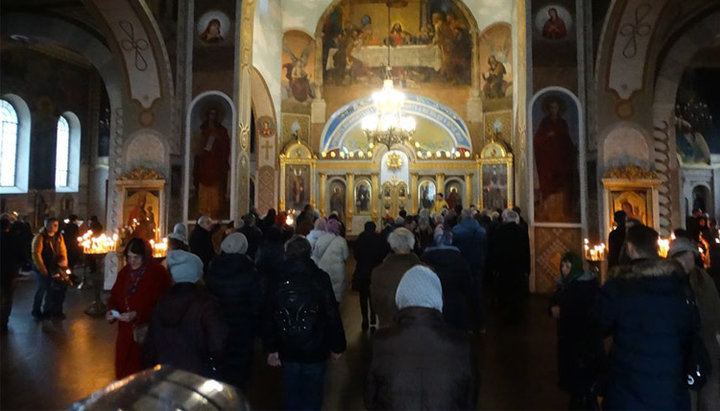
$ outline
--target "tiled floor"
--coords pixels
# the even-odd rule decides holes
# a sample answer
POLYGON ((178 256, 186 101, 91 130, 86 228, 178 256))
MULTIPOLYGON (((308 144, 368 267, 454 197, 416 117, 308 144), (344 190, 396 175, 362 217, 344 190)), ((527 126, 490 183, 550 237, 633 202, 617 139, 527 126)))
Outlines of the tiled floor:
MULTIPOLYGON (((36 323, 30 315, 34 283, 32 278, 18 284, 9 333, 0 338, 0 409, 60 409, 104 386, 112 381, 115 329, 103 320, 88 317, 82 312, 92 300, 93 290, 70 290, 64 308, 68 318, 59 325, 36 323)), ((500 327, 491 306, 486 334, 475 338, 480 374, 479 409, 563 409, 567 398, 556 388, 555 331, 553 321, 546 315, 546 298, 535 296, 529 300, 526 323, 513 327, 500 327)), ((363 409, 362 388, 369 357, 369 335, 361 333, 357 293, 348 293, 341 306, 348 342, 348 350, 342 358, 329 366, 326 384, 325 409, 363 409)), ((279 372, 266 366, 258 346, 251 385, 246 392, 254 409, 277 409, 282 407, 282 387, 279 372)))

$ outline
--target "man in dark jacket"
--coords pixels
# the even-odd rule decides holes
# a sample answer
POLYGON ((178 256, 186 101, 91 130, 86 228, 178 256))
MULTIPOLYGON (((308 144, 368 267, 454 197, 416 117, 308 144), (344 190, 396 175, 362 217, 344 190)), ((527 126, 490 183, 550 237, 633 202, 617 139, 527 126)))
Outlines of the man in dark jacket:
POLYGON ((229 328, 229 338, 224 363, 220 365, 219 371, 221 379, 238 387, 244 389, 250 376, 254 338, 258 331, 262 295, 260 277, 255 268, 252 261, 246 254, 249 248, 247 239, 240 233, 233 233, 224 239, 221 246, 222 253, 214 258, 210 264, 209 271, 205 278, 205 282, 209 292, 219 301, 223 316, 229 328))
POLYGON ((68 217, 68 223, 63 226, 62 233, 68 255, 68 266, 71 270, 75 266, 82 255, 82 249, 77 241, 79 228, 77 224, 78 216, 73 214, 68 217))
POLYGON ((157 364, 166 364, 210 378, 217 378, 216 366, 223 363, 222 358, 227 338, 227 328, 223 320, 219 305, 203 290, 196 284, 202 275, 202 262, 196 255, 182 250, 171 250, 167 256, 167 264, 175 284, 159 301, 151 319, 143 350, 143 362, 148 367, 157 364))
POLYGON ((472 217, 472 210, 468 209, 462 210, 460 222, 452 229, 453 237, 453 245, 459 249, 469 264, 473 279, 475 294, 475 324, 478 329, 484 329, 483 288, 484 274, 488 243, 486 230, 472 217))
POLYGON ((11 312, 16 279, 21 261, 20 254, 18 248, 19 241, 14 232, 10 231, 11 222, 7 215, 0 216, 0 332, 6 332, 9 318, 11 312))
POLYGON ((364 396, 366 408, 373 410, 457 410, 475 409, 477 389, 475 370, 471 346, 466 334, 449 328, 442 320, 443 299, 440 280, 428 267, 416 266, 405 272, 397 288, 396 303, 400 310, 397 324, 389 328, 378 330, 373 337, 372 357, 364 396))
POLYGON ((203 263, 204 273, 206 273, 209 263, 215 255, 215 252, 212 240, 212 221, 208 216, 204 215, 197 219, 197 224, 191 233, 189 239, 189 244, 191 252, 199 257, 203 263))
POLYGON ((528 277, 530 270, 530 256, 529 241, 526 231, 518 224, 519 218, 513 210, 504 210, 503 215, 503 223, 494 230, 493 237, 490 242, 491 268, 496 276, 497 297, 505 322, 511 324, 519 322, 522 318, 523 303, 528 290, 528 277))
POLYGON ((690 399, 684 376, 685 349, 697 320, 693 307, 686 302, 686 279, 681 267, 673 260, 661 260, 657 253, 658 233, 648 227, 640 225, 628 228, 625 242, 630 264, 615 267, 608 275, 608 280, 601 289, 597 312, 600 327, 608 335, 613 336, 613 344, 610 350, 610 361, 603 409, 690 409, 690 399))
POLYGON ((626 213, 622 210, 614 212, 614 221, 617 227, 610 232, 608 240, 608 268, 611 268, 619 264, 620 254, 625 240, 626 228, 626 213))
POLYGON ((398 311, 395 302, 397 287, 405 271, 414 266, 421 263, 416 254, 412 252, 415 244, 415 235, 401 226, 390 233, 387 240, 393 253, 388 255, 383 262, 372 271, 370 289, 372 304, 377 315, 379 328, 393 326, 398 311))
POLYGON ((469 266, 459 249, 452 245, 452 233, 446 230, 443 235, 436 239, 436 246, 427 248, 420 259, 433 269, 438 276, 442 285, 443 309, 443 318, 448 325, 459 330, 467 331, 472 328, 471 316, 474 297, 473 282, 469 266))
POLYGON ((376 231, 376 226, 374 222, 369 221, 364 224, 364 230, 357 238, 353 247, 356 266, 352 282, 352 289, 359 291, 359 299, 362 318, 362 330, 367 330, 369 325, 376 325, 376 316, 371 301, 370 287, 372 270, 382 262, 387 253, 387 249, 380 235, 376 231))
POLYGON ((38 286, 33 303, 32 315, 37 319, 48 318, 60 320, 65 318, 63 311, 63 304, 65 297, 66 287, 63 283, 53 280, 59 270, 64 268, 67 264, 67 252, 63 238, 59 231, 59 223, 57 218, 46 218, 44 226, 32 241, 32 258, 38 281, 38 286))
POLYGON ((246 237, 248 245, 247 251, 245 254, 249 257, 254 260, 258 249, 263 239, 263 234, 256 224, 256 218, 254 214, 249 213, 242 217, 243 225, 239 232, 243 234, 246 237))
POLYGON ((329 275, 317 267, 311 258, 311 246, 303 236, 295 235, 286 244, 286 258, 283 271, 279 272, 277 279, 269 287, 264 319, 264 347, 268 353, 267 364, 273 367, 283 366, 286 409, 320 410, 323 401, 324 379, 327 359, 331 356, 335 359, 339 359, 346 348, 344 329, 331 283, 329 275))

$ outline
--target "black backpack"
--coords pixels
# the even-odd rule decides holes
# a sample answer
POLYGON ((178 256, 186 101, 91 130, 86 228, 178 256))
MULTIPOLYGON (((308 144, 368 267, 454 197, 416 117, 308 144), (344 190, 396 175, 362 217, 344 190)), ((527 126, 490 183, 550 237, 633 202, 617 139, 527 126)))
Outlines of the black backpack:
POLYGON ((320 309, 320 301, 319 294, 309 279, 296 277, 282 279, 274 296, 275 302, 273 316, 280 339, 285 345, 297 347, 301 346, 312 339, 317 323, 320 309))

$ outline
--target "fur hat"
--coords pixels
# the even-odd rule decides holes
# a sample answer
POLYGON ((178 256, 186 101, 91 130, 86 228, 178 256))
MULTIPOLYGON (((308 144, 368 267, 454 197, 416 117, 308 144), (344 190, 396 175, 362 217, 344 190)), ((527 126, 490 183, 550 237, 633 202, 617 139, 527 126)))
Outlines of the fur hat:
POLYGON ((196 283, 201 277, 203 273, 203 264, 198 256, 189 252, 181 250, 172 250, 167 253, 166 260, 168 268, 175 283, 185 282, 196 283))
POLYGON ((668 253, 668 257, 672 257, 679 253, 686 252, 691 252, 695 254, 699 254, 698 246, 691 240, 687 238, 681 237, 677 237, 671 244, 668 253))
POLYGON ((248 242, 246 237, 244 234, 235 232, 229 235, 225 238, 221 244, 221 249, 223 253, 230 254, 246 254, 248 247, 248 242))
POLYGON ((188 244, 187 237, 187 230, 184 224, 182 223, 177 223, 173 228, 173 232, 168 235, 168 238, 174 239, 182 242, 187 245, 188 244))
POLYGON ((395 299, 398 309, 402 309, 408 307, 422 307, 435 309, 441 312, 443 307, 442 288, 439 278, 430 268, 420 265, 415 265, 404 274, 398 286, 395 299))

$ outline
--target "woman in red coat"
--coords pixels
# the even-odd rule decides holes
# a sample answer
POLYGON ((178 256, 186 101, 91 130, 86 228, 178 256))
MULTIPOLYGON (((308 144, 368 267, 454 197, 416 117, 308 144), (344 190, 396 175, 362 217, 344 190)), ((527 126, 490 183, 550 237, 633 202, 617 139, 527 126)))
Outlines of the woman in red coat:
POLYGON ((121 379, 141 370, 142 341, 135 341, 145 337, 141 331, 146 328, 151 318, 156 303, 172 285, 171 277, 165 268, 153 260, 149 245, 142 239, 134 238, 128 244, 124 252, 125 258, 127 263, 118 274, 117 279, 111 291, 106 315, 106 319, 111 323, 118 321, 118 333, 116 341, 116 353, 115 360, 116 378, 121 379))

